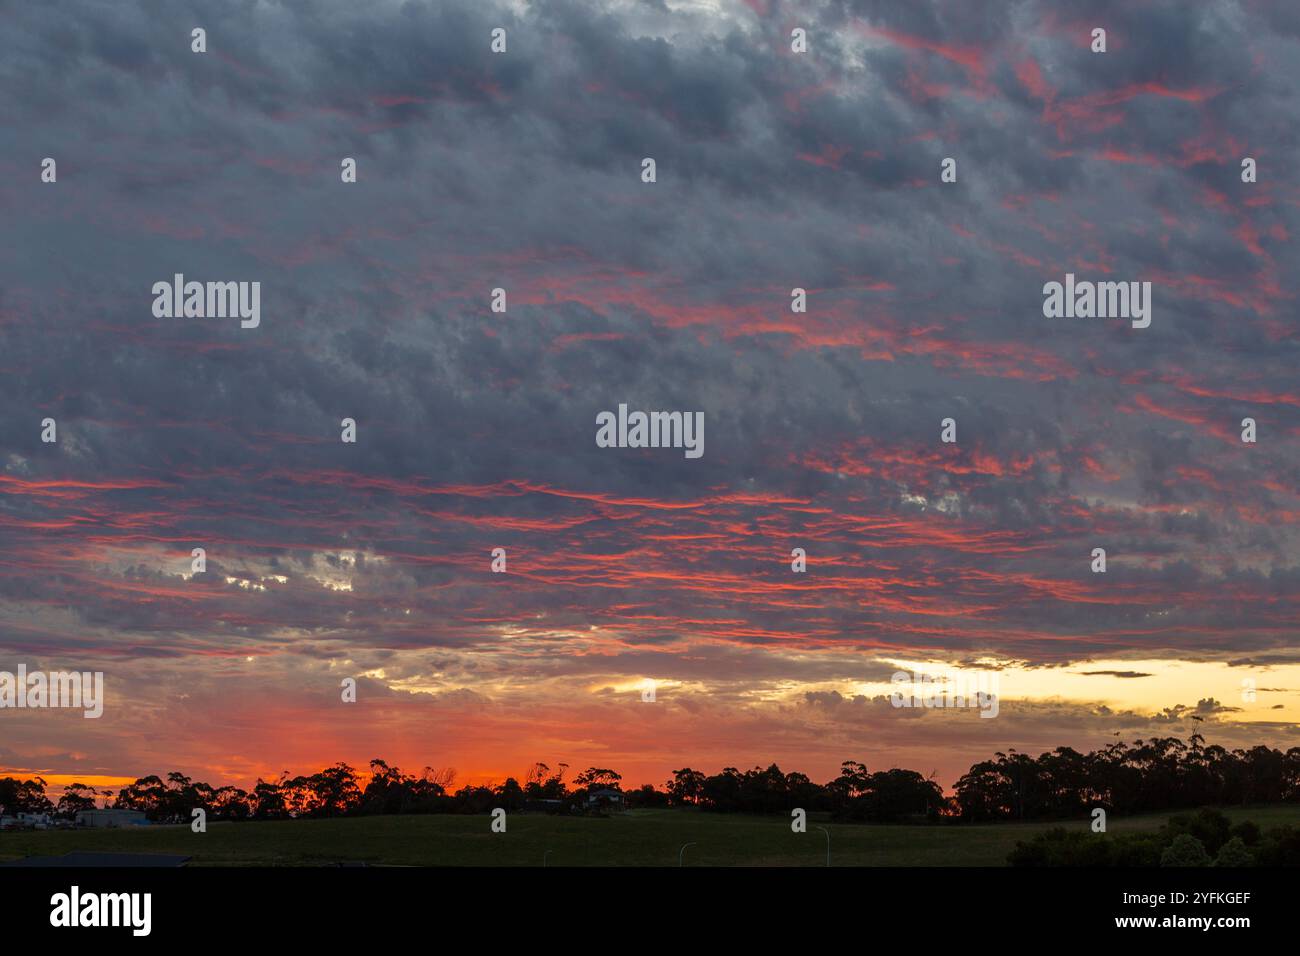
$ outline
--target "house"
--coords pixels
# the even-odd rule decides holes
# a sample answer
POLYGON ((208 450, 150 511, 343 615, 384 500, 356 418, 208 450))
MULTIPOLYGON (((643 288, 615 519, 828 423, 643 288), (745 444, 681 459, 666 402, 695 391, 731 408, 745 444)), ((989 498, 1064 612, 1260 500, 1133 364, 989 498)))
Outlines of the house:
POLYGON ((92 809, 77 811, 75 819, 77 826, 100 828, 112 828, 147 825, 148 821, 143 811, 123 809, 92 809))
POLYGON ((50 814, 46 813, 38 813, 18 812, 17 817, 18 826, 23 827, 37 829, 48 829, 52 824, 52 820, 50 814))
POLYGON ((585 810, 622 810, 626 809, 625 796, 622 791, 610 788, 602 788, 589 791, 585 796, 583 804, 585 810))

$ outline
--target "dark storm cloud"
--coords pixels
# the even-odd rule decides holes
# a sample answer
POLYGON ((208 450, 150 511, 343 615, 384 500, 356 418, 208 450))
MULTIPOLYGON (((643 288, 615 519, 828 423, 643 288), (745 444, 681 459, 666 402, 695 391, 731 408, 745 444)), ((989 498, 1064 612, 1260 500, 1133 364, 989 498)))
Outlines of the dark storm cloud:
POLYGON ((0 197, 14 241, 0 251, 0 544, 0 632, 7 647, 165 657, 270 650, 313 656, 392 649, 476 649, 535 679, 600 670, 588 660, 534 665, 518 636, 578 649, 618 647, 625 672, 819 681, 848 676, 842 664, 791 657, 881 648, 966 656, 985 650, 1038 663, 1155 651, 1214 657, 1283 653, 1295 643, 1297 498, 1294 298, 1296 33, 1284 16, 1248 5, 1113 4, 1076 23, 1050 5, 866 4, 693 11, 581 4, 138 4, 13 6, 0 45, 0 197), (705 456, 597 449, 595 414, 618 405, 705 412, 705 456), (179 272, 191 279, 261 281, 263 325, 246 332, 233 320, 152 318, 150 286, 179 272), (1043 318, 1041 286, 1065 275, 1154 283, 1153 324, 1043 318), (1113 49, 1102 57, 1086 48, 1093 19, 1109 28, 1113 49), (698 640, 719 645, 692 664, 663 656, 698 640), (487 572, 489 550, 508 548, 509 583, 487 572), (208 574, 188 578, 191 547, 208 548, 208 574), (809 55, 788 52, 793 24, 809 29, 809 55), (1261 443, 1243 447, 1238 422, 1258 418, 1261 443), (1259 159, 1260 183, 1240 183, 1241 156, 1259 159), (38 181, 41 157, 59 159, 58 185, 38 181), (809 549, 809 575, 789 573, 794 546, 809 549), (339 183, 341 157, 358 158, 358 184, 339 183), (942 157, 958 158, 959 183, 938 182, 942 157), (809 290, 809 314, 790 314, 792 287, 809 290), (58 419, 60 444, 41 444, 39 421, 58 419), (959 444, 939 444, 939 421, 957 419, 959 444), (358 444, 338 442, 341 418, 358 420, 358 444), (208 55, 189 52, 194 25, 208 29, 208 55), (1087 569, 1095 546, 1109 549, 1106 576, 1087 569), (509 31, 506 56, 487 49, 495 26, 509 31), (657 158, 658 183, 639 182, 644 156, 657 158), (487 307, 495 286, 510 295, 505 316, 487 307))

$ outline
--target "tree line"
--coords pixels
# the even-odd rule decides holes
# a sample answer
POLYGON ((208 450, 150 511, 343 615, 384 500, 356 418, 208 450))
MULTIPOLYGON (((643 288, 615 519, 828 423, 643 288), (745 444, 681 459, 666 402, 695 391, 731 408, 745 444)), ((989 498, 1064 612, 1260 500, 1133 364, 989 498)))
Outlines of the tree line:
POLYGON ((54 803, 46 796, 44 779, 0 778, 0 805, 6 813, 41 812, 70 817, 111 797, 114 808, 138 810, 157 822, 187 822, 196 806, 216 820, 267 820, 412 813, 488 813, 499 806, 511 812, 600 813, 615 805, 629 807, 691 807, 723 813, 786 813, 795 808, 830 813, 836 820, 870 822, 1043 820, 1076 818, 1098 807, 1117 814, 1300 800, 1300 747, 1280 751, 1263 746, 1233 750, 1206 744, 1198 732, 1185 741, 1172 737, 1114 743, 1086 754, 1061 746, 1036 758, 1013 750, 973 765, 946 796, 934 779, 904 768, 872 771, 858 761, 844 761, 837 777, 821 785, 799 772, 784 772, 776 765, 743 771, 731 766, 711 775, 689 768, 677 769, 661 788, 650 784, 624 792, 619 772, 594 766, 566 780, 569 766, 535 763, 521 779, 510 777, 500 784, 454 787, 455 770, 428 768, 410 775, 378 758, 364 775, 342 761, 312 774, 258 781, 252 791, 197 782, 179 772, 141 777, 114 795, 76 782, 54 803))

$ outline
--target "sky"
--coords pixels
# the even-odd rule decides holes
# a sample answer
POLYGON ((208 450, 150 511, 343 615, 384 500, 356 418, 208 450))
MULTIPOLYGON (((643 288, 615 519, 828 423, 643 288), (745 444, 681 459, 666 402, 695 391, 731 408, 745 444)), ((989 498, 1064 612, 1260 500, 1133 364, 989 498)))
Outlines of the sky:
POLYGON ((455 767, 458 784, 521 777, 533 762, 620 770, 626 784, 663 783, 674 769, 777 764, 828 781, 845 759, 930 773, 944 786, 998 750, 1031 753, 1199 731, 1224 746, 1300 746, 1300 403, 1296 263, 1300 6, 1283 2, 905 3, 436 2, 0 2, 0 669, 103 671, 104 716, 68 710, 0 710, 0 772, 106 785, 173 769, 220 786, 381 757, 404 768, 455 767), (705 449, 598 447, 597 415, 619 408, 703 413, 705 449), (999 711, 892 706, 890 675, 947 668, 999 677, 999 711), (1044 284, 1077 280, 1150 283, 1151 320, 1044 316, 1044 284), (260 283, 260 319, 155 316, 153 284, 185 280, 260 283))

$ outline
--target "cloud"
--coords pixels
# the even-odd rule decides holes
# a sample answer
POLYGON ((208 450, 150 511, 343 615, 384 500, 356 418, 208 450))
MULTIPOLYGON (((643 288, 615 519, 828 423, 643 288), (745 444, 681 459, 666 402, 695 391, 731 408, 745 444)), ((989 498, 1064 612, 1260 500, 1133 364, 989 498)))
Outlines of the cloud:
MULTIPOLYGON (((606 748, 649 769, 662 754, 608 698, 566 710, 556 688, 581 696, 653 675, 685 686, 718 742, 754 750, 778 718, 752 701, 783 699, 827 720, 827 685, 869 680, 885 658, 1014 659, 1032 667, 1131 658, 1280 664, 1294 659, 1298 612, 1300 398, 1291 357, 1296 194, 1285 173, 1296 144, 1297 28, 1287 14, 1246 4, 1103 4, 1111 51, 1089 53, 1088 29, 1047 3, 993 13, 960 4, 839 3, 814 11, 778 3, 732 7, 450 2, 328 8, 31 4, 13 9, 0 45, 0 201, 15 242, 0 255, 0 655, 77 666, 101 661, 125 684, 121 706, 150 717, 152 680, 243 687, 245 657, 294 694, 334 694, 320 670, 345 660, 390 673, 374 686, 471 695, 477 706, 549 709, 578 749, 588 720, 622 728, 606 748), (595 415, 618 405, 705 413, 705 456, 595 447, 595 415), (1153 282, 1153 324, 1043 318, 1041 287, 1065 276, 1153 282), (150 287, 179 273, 198 281, 260 281, 263 323, 152 317, 150 287), (790 53, 788 23, 795 15, 809 32, 810 53, 790 53), (210 52, 191 54, 188 30, 203 21, 210 52), (58 183, 39 181, 41 157, 58 158, 58 183), (1107 548, 1107 574, 1089 573, 1092 547, 1107 548), (1258 183, 1239 181, 1243 155, 1259 161, 1258 183), (490 573, 491 548, 507 549, 509 573, 490 573), (958 159, 958 183, 939 182, 940 160, 958 159), (340 182, 341 158, 357 159, 358 182, 340 182), (808 573, 790 572, 792 548, 807 549, 808 573), (508 53, 488 49, 495 26, 508 30, 508 53), (790 312, 792 288, 808 290, 808 312, 790 312), (1258 443, 1239 441, 1245 416, 1258 421, 1258 443), (356 444, 339 441, 342 418, 359 423, 356 444), (645 156, 658 160, 658 182, 639 181, 645 156), (58 421, 58 444, 40 441, 44 417, 58 421), (938 440, 945 417, 957 420, 957 444, 938 440), (191 574, 192 548, 206 548, 207 571, 191 574), (508 292, 504 315, 489 308, 496 287, 508 292)), ((30 724, 30 755, 93 751, 96 766, 137 761, 122 741, 63 725, 30 724)), ((300 749, 277 735, 288 724, 258 708, 266 765, 356 742, 344 726, 300 749)), ((206 728, 223 698, 216 688, 172 711, 206 728)), ((928 718, 890 716, 899 761, 928 718)), ((800 720, 770 739, 794 752, 818 730, 800 720)), ((186 756, 243 773, 197 734, 186 756)), ((466 756, 504 745, 502 734, 457 743, 466 756)), ((846 697, 831 710, 874 715, 879 706, 846 697)), ((1043 732, 1095 732, 1063 718, 1043 732)), ((1017 722, 1022 743, 1047 737, 1017 722)))

